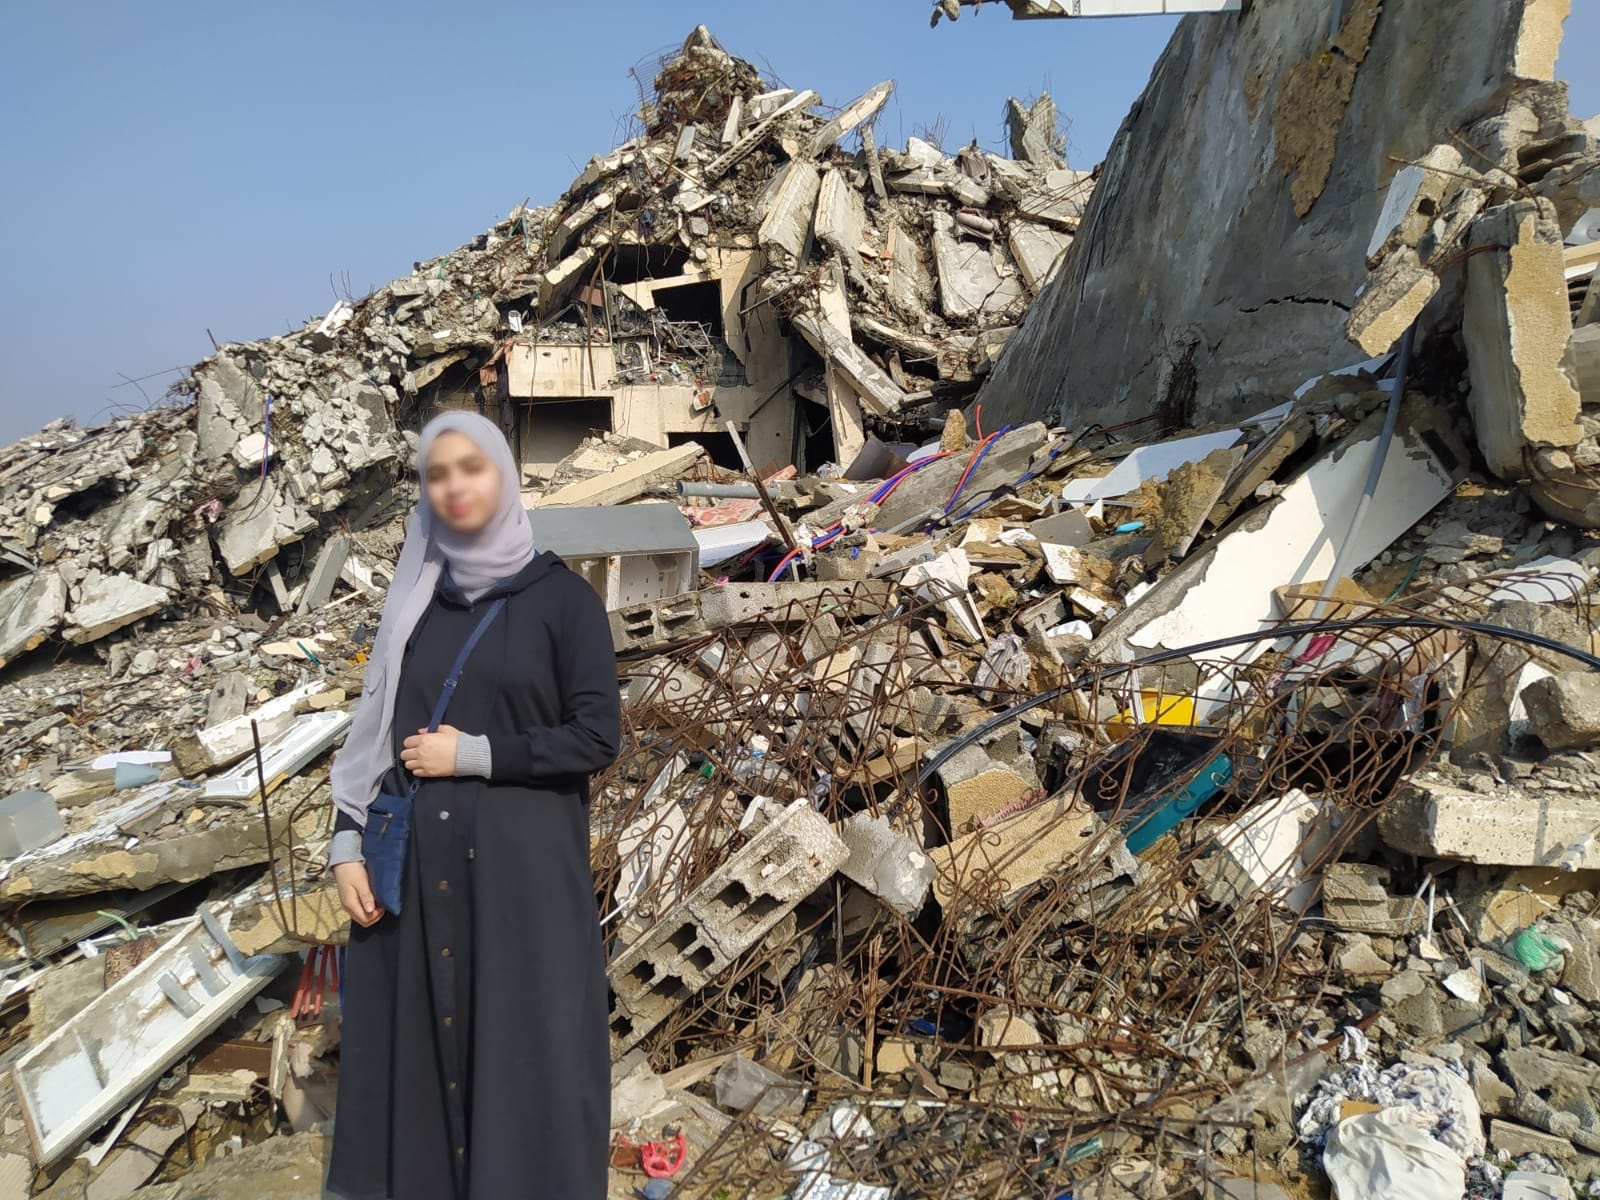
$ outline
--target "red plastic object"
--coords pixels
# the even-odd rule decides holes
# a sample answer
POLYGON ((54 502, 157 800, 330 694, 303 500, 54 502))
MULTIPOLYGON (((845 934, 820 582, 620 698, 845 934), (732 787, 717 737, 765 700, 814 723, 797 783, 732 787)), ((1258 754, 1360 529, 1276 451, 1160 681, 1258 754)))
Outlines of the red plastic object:
POLYGON ((650 1142, 639 1146, 641 1165, 646 1175, 655 1178, 665 1178, 676 1174, 683 1164, 686 1156, 686 1137, 680 1130, 670 1142, 650 1142))

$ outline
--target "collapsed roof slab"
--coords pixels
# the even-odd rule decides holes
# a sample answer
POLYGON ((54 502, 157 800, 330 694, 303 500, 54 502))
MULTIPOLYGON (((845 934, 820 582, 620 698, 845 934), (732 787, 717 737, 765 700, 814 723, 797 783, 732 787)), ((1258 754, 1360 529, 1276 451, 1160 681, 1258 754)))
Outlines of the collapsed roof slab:
POLYGON ((37 646, 60 627, 66 610, 67 588, 60 575, 52 570, 44 570, 21 576, 0 585, 0 667, 37 646))
POLYGON ((1566 5, 1564 0, 1466 0, 1447 6, 1412 0, 1385 3, 1362 47, 1330 46, 1328 6, 1261 0, 1236 17, 1191 16, 1181 23, 1112 144, 1072 247, 979 394, 987 420, 1012 421, 1043 415, 1068 425, 1115 424, 1157 413, 1166 399, 1162 385, 1188 334, 1198 338, 1195 421, 1231 421, 1248 413, 1261 393, 1289 395, 1299 383, 1349 361, 1343 320, 1367 274, 1365 254, 1392 176, 1455 130, 1497 108, 1524 79, 1547 78, 1566 5), (1287 87, 1325 54, 1361 52, 1342 114, 1331 104, 1279 105, 1287 87), (1304 217, 1296 217, 1286 165, 1277 158, 1288 133, 1327 152, 1326 179, 1304 217))
POLYGON ((796 262, 802 260, 809 240, 820 184, 820 175, 812 163, 797 160, 786 165, 772 183, 767 204, 757 237, 759 246, 770 254, 781 253, 796 262))

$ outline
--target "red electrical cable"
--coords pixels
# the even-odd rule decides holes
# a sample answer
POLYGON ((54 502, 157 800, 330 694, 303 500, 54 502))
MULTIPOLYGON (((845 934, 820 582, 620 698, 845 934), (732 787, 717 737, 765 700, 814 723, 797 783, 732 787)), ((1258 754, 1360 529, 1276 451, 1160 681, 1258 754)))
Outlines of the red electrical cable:
POLYGON ((978 441, 974 446, 968 463, 945 505, 947 510, 954 502, 966 485, 986 444, 999 434, 978 441))

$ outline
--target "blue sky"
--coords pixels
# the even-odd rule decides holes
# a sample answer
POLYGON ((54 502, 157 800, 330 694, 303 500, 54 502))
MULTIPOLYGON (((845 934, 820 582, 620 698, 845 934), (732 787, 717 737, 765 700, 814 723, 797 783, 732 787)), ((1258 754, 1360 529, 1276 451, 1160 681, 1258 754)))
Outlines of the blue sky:
MULTIPOLYGON (((710 0, 694 5, 608 0, 509 4, 275 0, 271 5, 83 0, 8 6, 0 55, 0 245, 7 285, 0 292, 0 445, 61 414, 91 420, 144 399, 119 376, 141 377, 151 398, 211 350, 207 329, 223 342, 280 333, 329 308, 346 282, 358 295, 475 236, 523 199, 553 201, 590 155, 609 149, 638 103, 630 65, 648 81, 656 61, 702 20, 731 51, 838 106, 885 77, 898 84, 879 129, 885 145, 943 120, 948 148, 972 138, 1000 146, 1004 98, 1049 89, 1072 122, 1072 164, 1087 168, 1101 156, 1176 23, 1169 18, 1014 23, 999 5, 930 31, 924 0, 710 0)), ((1600 44, 1600 4, 1579 0, 1566 32, 1570 48, 1600 44)), ((1575 111, 1600 111, 1600 75, 1591 68, 1573 85, 1575 111)))

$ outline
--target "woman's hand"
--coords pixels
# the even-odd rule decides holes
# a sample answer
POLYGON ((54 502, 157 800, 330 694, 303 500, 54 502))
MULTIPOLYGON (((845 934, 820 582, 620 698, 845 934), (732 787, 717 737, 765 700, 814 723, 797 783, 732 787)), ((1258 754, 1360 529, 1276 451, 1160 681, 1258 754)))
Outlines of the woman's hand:
POLYGON ((352 920, 363 926, 370 926, 384 915, 384 910, 377 905, 372 893, 368 873, 364 862, 354 861, 336 864, 332 869, 336 881, 341 905, 352 920))
POLYGON ((436 732, 431 733, 424 727, 404 740, 401 755, 402 765, 413 775, 424 778, 454 776, 458 731, 455 727, 442 724, 436 732))

